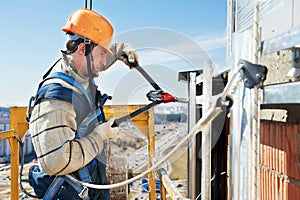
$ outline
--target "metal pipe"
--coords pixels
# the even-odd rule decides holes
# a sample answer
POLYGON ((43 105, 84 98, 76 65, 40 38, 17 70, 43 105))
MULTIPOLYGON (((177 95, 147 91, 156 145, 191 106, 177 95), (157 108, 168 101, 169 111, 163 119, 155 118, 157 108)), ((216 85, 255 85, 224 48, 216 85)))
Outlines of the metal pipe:
MULTIPOLYGON (((200 154, 202 159, 201 166, 201 199, 204 200, 210 200, 211 198, 211 133, 211 125, 210 123, 205 127, 204 132, 202 135, 201 154, 200 154)), ((212 77, 213 71, 212 64, 211 60, 207 60, 205 63, 203 73, 204 80, 203 83, 203 100, 204 98, 203 107, 203 113, 206 113, 212 106, 212 77)))
MULTIPOLYGON (((191 199, 195 199, 196 191, 196 140, 196 136, 192 136, 188 141, 188 191, 188 195, 191 199)), ((196 72, 190 72, 188 78, 188 93, 189 97, 188 112, 189 117, 188 120, 188 130, 190 131, 196 123, 196 109, 195 111, 196 105, 196 72)))

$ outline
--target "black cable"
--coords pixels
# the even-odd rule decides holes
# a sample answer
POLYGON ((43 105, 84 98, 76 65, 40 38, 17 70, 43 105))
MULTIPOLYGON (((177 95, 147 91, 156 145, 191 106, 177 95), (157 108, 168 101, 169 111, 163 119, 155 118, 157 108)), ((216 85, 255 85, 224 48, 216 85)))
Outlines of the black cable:
POLYGON ((38 198, 37 196, 32 194, 28 192, 27 191, 23 186, 22 183, 23 165, 24 165, 24 142, 18 139, 18 141, 20 145, 21 162, 20 165, 21 165, 20 168, 20 173, 19 180, 20 178, 19 185, 23 193, 28 196, 32 198, 38 198))

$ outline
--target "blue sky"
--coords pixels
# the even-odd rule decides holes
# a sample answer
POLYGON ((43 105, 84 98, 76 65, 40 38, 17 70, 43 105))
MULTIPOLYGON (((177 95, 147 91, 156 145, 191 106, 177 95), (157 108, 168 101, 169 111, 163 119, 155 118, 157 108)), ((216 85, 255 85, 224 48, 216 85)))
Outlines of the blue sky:
MULTIPOLYGON (((141 65, 145 67, 165 89, 170 90, 176 94, 185 96, 185 85, 177 85, 177 71, 183 71, 188 59, 184 61, 180 58, 184 48, 190 55, 198 53, 186 50, 187 46, 185 41, 195 44, 202 48, 215 63, 221 62, 225 57, 226 31, 226 0, 191 0, 187 1, 155 0, 147 1, 129 0, 125 1, 93 0, 93 9, 104 16, 110 21, 114 28, 115 41, 123 40, 132 44, 139 54, 141 65), (175 47, 170 47, 174 43, 181 48, 180 52, 175 49, 175 55, 177 59, 173 59, 174 55, 165 49, 174 51, 175 47), (168 36, 160 38, 160 33, 170 35, 170 41, 168 36), (150 43, 157 43, 154 49, 154 51, 150 43), (144 41, 146 45, 141 45, 144 41)), ((47 70, 60 56, 60 50, 64 49, 65 35, 60 29, 74 10, 84 7, 84 0, 12 0, 0 2, 0 18, 1 28, 0 35, 2 39, 0 47, 0 67, 1 71, 0 86, 0 106, 27 106, 28 98, 35 93, 37 86, 42 76, 47 70)), ((128 98, 116 100, 115 103, 145 103, 141 101, 132 101, 137 93, 146 83, 138 77, 121 63, 117 63, 115 67, 100 75, 97 82, 101 90, 108 91, 118 96, 125 85, 135 85, 124 94, 128 98)))

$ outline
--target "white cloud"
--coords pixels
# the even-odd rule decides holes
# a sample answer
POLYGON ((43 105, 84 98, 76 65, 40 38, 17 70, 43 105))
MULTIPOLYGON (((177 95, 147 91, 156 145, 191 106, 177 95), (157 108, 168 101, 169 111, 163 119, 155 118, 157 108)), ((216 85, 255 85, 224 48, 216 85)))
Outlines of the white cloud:
MULTIPOLYGON (((217 31, 215 32, 201 32, 193 33, 194 36, 190 37, 185 36, 177 33, 178 32, 167 32, 171 38, 169 42, 163 41, 165 45, 156 44, 157 40, 152 39, 154 44, 155 45, 151 46, 152 43, 145 44, 141 42, 138 47, 133 45, 136 49, 139 57, 140 65, 143 66, 157 64, 163 64, 168 65, 174 68, 178 67, 180 71, 181 70, 188 70, 197 68, 201 68, 202 64, 205 59, 210 58, 216 62, 220 62, 225 59, 226 51, 225 52, 226 44, 226 36, 225 31, 217 31)), ((117 62, 111 71, 117 71, 123 74, 124 67, 127 68, 123 63, 117 62)), ((147 37, 146 39, 151 39, 151 37, 147 37)), ((156 30, 154 28, 154 35, 156 30)))
POLYGON ((189 62, 190 59, 192 62, 196 59, 209 57, 218 58, 217 60, 225 58, 225 51, 227 38, 224 32, 215 32, 211 34, 208 33, 195 36, 191 39, 195 40, 193 42, 181 43, 174 44, 173 46, 166 47, 166 49, 180 49, 180 52, 185 52, 184 59, 179 55, 173 52, 169 52, 162 49, 155 49, 143 51, 138 52, 142 64, 148 65, 149 64, 155 64, 175 62, 181 61, 181 65, 184 61, 189 62), (198 45, 198 49, 195 50, 195 44, 198 45))
POLYGON ((225 48, 227 40, 226 33, 222 32, 212 32, 214 33, 210 33, 198 35, 194 37, 195 39, 199 44, 202 47, 206 50, 209 51, 217 50, 218 49, 225 48))

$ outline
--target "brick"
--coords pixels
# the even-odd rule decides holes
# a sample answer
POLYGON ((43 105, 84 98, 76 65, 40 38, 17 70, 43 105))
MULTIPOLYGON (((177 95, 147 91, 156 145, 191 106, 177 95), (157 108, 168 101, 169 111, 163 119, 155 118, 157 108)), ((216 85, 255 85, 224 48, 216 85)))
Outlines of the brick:
POLYGON ((279 177, 278 179, 279 181, 279 199, 283 200, 284 198, 284 180, 283 179, 279 177))
POLYGON ((279 122, 276 127, 277 137, 278 135, 277 145, 279 150, 278 151, 278 157, 277 164, 278 162, 278 167, 277 169, 279 173, 282 173, 283 172, 282 168, 283 160, 283 153, 282 140, 283 136, 282 138, 283 133, 282 135, 281 125, 279 122))
POLYGON ((284 185, 283 188, 284 186, 283 192, 284 200, 289 199, 289 195, 288 191, 289 187, 288 188, 288 183, 285 179, 284 181, 284 185))
POLYGON ((283 174, 287 174, 287 166, 286 168, 287 162, 287 141, 286 130, 286 126, 282 126, 281 129, 282 127, 282 140, 283 138, 282 143, 283 154, 282 158, 283 160, 282 167, 282 172, 283 174))
POLYGON ((288 169, 288 173, 287 175, 294 178, 295 176, 295 169, 294 165, 295 161, 295 157, 293 151, 294 153, 293 136, 293 126, 291 125, 286 126, 288 127, 287 131, 288 141, 288 150, 287 154, 288 158, 288 163, 287 167, 288 169))
POLYGON ((266 137, 267 141, 266 143, 267 145, 267 146, 266 150, 267 148, 266 157, 267 157, 266 162, 268 163, 266 163, 268 168, 271 168, 270 157, 271 154, 270 153, 271 150, 269 149, 271 149, 270 144, 270 130, 269 132, 270 122, 268 125, 267 139, 266 137))
POLYGON ((273 190, 272 185, 272 173, 270 172, 268 172, 269 176, 269 180, 268 184, 269 190, 269 199, 271 200, 272 198, 273 191, 271 190, 273 190))
POLYGON ((260 152, 259 161, 261 165, 264 165, 264 138, 265 130, 264 132, 265 123, 261 123, 260 136, 260 143, 259 148, 260 146, 260 152))
POLYGON ((294 162, 295 160, 294 165, 295 175, 295 179, 300 180, 300 170, 299 172, 300 164, 300 146, 299 148, 300 143, 299 143, 300 141, 299 128, 300 130, 299 125, 294 125, 293 129, 294 139, 293 137, 294 153, 294 162))
POLYGON ((280 127, 279 123, 276 123, 275 129, 276 135, 276 165, 275 170, 278 172, 280 172, 280 167, 281 155, 280 151, 281 152, 280 134, 279 125, 280 127))
POLYGON ((270 169, 274 169, 275 167, 274 168, 275 162, 274 164, 275 159, 274 154, 275 156, 275 147, 274 149, 275 143, 274 145, 275 141, 274 143, 275 139, 274 136, 274 123, 270 123, 270 132, 269 130, 270 138, 270 144, 269 142, 270 150, 270 158, 269 156, 270 162, 270 169))
POLYGON ((261 199, 266 199, 266 193, 265 190, 266 192, 265 184, 266 186, 265 181, 266 181, 265 176, 265 170, 263 169, 261 169, 261 183, 260 187, 261 199))

